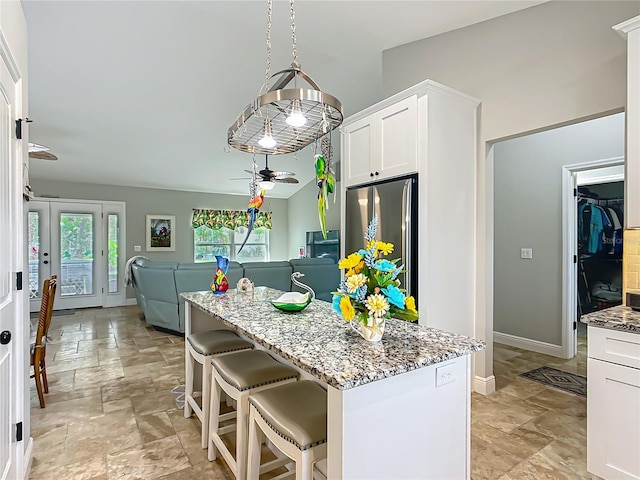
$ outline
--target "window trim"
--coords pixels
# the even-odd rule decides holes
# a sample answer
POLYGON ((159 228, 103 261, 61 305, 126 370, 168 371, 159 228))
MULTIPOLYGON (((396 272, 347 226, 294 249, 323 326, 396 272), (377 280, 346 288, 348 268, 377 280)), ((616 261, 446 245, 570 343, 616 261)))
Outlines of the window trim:
MULTIPOLYGON (((202 242, 196 243, 196 229, 203 228, 210 230, 214 230, 204 225, 202 225, 193 229, 193 258, 194 263, 205 263, 212 262, 212 259, 208 259, 202 260, 196 259, 196 247, 201 246, 228 246, 230 254, 229 256, 229 260, 236 261, 236 249, 242 244, 234 242, 237 229, 242 228, 248 228, 240 225, 233 230, 227 227, 220 227, 229 231, 230 243, 202 242)), ((270 248, 269 229, 265 227, 260 227, 252 231, 256 232, 258 230, 264 230, 265 238, 265 242, 247 242, 244 247, 253 246, 265 246, 266 253, 266 257, 260 260, 256 259, 247 261, 270 261, 270 248)))

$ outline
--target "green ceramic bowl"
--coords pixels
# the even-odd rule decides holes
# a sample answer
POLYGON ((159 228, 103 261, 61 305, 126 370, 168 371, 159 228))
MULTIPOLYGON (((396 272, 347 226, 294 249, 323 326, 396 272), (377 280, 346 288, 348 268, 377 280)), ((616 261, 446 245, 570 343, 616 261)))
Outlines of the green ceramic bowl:
POLYGON ((279 298, 271 301, 272 305, 278 309, 287 312, 297 312, 302 310, 312 302, 313 297, 307 294, 307 298, 305 302, 301 302, 295 303, 288 301, 291 297, 292 292, 288 292, 290 293, 285 294, 279 298))

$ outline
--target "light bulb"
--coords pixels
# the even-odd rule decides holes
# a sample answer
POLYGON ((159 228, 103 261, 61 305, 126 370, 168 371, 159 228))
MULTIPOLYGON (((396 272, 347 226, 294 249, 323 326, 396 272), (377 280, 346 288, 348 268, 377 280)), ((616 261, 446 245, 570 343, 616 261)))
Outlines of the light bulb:
POLYGON ((271 181, 267 181, 263 180, 258 183, 258 186, 262 189, 266 190, 270 190, 274 188, 276 184, 271 181))
POLYGON ((264 125, 264 136, 257 141, 259 145, 264 148, 274 148, 277 144, 276 140, 272 137, 271 121, 267 118, 264 125))
POLYGON ((299 127, 303 126, 307 123, 307 119, 301 111, 300 100, 294 99, 291 104, 291 108, 290 113, 285 120, 287 124, 293 127, 299 127))

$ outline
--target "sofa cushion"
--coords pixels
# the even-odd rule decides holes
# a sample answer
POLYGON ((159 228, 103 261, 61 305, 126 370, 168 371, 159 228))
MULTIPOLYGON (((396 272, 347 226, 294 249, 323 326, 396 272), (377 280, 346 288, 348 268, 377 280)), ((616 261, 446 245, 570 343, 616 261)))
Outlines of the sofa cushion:
MULTIPOLYGON (((304 274, 305 276, 297 280, 313 288, 317 299, 327 301, 331 301, 332 296, 331 292, 336 290, 340 281, 340 271, 332 258, 302 258, 289 260, 294 272, 299 272, 304 274)), ((305 290, 297 286, 293 285, 291 290, 295 291, 304 292, 305 290)))
POLYGON ((284 291, 290 291, 291 287, 291 275, 293 271, 291 265, 288 261, 278 261, 274 262, 248 262, 242 264, 244 269, 244 276, 248 278, 253 282, 255 286, 265 286, 284 291))

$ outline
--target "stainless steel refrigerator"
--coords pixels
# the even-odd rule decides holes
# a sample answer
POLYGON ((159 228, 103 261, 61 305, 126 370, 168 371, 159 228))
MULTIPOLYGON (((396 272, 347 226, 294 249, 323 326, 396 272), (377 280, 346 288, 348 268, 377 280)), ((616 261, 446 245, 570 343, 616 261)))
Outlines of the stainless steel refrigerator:
POLYGON ((374 214, 378 216, 378 225, 376 239, 395 244, 394 252, 385 258, 391 259, 401 258, 397 265, 404 264, 406 272, 398 277, 401 282, 401 288, 405 288, 410 295, 417 299, 417 260, 418 256, 417 243, 417 175, 410 176, 346 189, 345 255, 347 255, 365 247, 364 234, 374 214))

